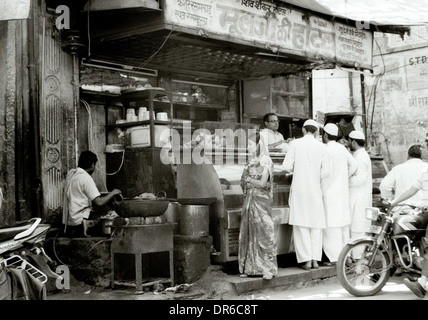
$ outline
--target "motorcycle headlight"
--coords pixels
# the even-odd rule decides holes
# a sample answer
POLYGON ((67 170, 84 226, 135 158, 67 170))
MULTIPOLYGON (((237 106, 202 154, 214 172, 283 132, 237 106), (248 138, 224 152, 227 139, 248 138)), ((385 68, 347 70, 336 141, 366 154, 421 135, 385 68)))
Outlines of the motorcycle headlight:
POLYGON ((372 207, 368 207, 370 208, 366 208, 366 218, 369 220, 376 221, 378 218, 380 211, 380 209, 378 208, 372 207))

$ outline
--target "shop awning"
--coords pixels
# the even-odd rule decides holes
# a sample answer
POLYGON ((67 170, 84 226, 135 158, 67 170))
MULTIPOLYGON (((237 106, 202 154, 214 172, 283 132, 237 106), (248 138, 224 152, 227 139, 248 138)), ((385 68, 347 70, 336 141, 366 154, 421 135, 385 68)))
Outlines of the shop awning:
MULTIPOLYGON (((319 69, 330 69, 337 65, 345 67, 371 69, 373 30, 388 32, 387 27, 394 33, 402 33, 410 28, 402 26, 400 21, 379 20, 347 11, 350 5, 348 0, 288 0, 284 1, 234 0, 164 0, 166 7, 140 10, 113 9, 114 5, 120 3, 116 0, 93 0, 95 5, 110 4, 109 10, 98 10, 86 12, 82 6, 82 35, 90 34, 88 52, 90 58, 174 73, 190 72, 196 76, 208 78, 214 75, 228 79, 244 79, 261 77, 269 75, 283 75, 319 69), (372 23, 369 29, 355 23, 363 21, 372 23), (342 2, 347 4, 347 8, 343 8, 342 2), (84 30, 87 25, 91 30, 84 30)), ((372 13, 382 17, 381 10, 373 10, 375 0, 371 3, 372 13)), ((87 9, 89 1, 79 0, 87 9)), ((406 12, 395 7, 395 12, 406 12)), ((403 0, 392 0, 387 2, 395 3, 403 0)), ((134 0, 127 0, 129 6, 134 0)))
POLYGON ((314 14, 302 9, 297 10, 289 6, 278 6, 274 2, 243 0, 237 2, 233 0, 202 0, 198 1, 181 0, 177 1, 166 1, 166 6, 160 11, 133 12, 117 10, 106 15, 101 11, 91 12, 90 21, 91 42, 90 53, 95 59, 118 61, 132 65, 176 73, 187 71, 202 75, 218 74, 230 79, 245 79, 273 75, 283 75, 319 69, 328 69, 338 65, 371 69, 372 57, 372 30, 361 30, 345 21, 336 22, 327 17, 314 14))
POLYGON ((31 4, 31 0, 0 0, 0 21, 9 20, 28 19, 30 11, 31 4))
POLYGON ((211 39, 203 39, 179 32, 163 29, 161 30, 138 34, 100 42, 91 48, 91 57, 106 61, 117 61, 140 68, 148 68, 171 73, 190 73, 199 78, 216 78, 222 80, 256 78, 268 75, 282 75, 311 70, 316 67, 321 68, 331 68, 335 66, 331 63, 313 62, 298 57, 284 56, 279 56, 254 47, 228 43, 211 39))
POLYGON ((408 0, 279 0, 281 2, 293 5, 333 17, 367 22, 375 26, 403 26, 420 25, 428 23, 428 0, 406 1, 408 0))

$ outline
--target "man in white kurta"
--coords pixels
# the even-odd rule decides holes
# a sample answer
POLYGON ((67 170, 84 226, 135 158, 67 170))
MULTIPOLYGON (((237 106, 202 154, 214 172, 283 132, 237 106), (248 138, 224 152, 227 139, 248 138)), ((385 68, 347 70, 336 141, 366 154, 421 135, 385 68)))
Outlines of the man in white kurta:
MULTIPOLYGON (((390 172, 383 178, 379 187, 382 198, 391 200, 405 191, 418 179, 422 172, 428 171, 428 163, 423 161, 422 160, 422 147, 419 145, 412 145, 408 151, 408 159, 406 162, 399 164, 392 168, 390 172)), ((406 200, 403 204, 406 203, 416 205, 420 205, 422 202, 422 191, 418 191, 415 195, 406 200)))
POLYGON ((328 123, 324 128, 323 141, 326 145, 322 166, 322 176, 321 183, 323 198, 324 209, 326 217, 326 227, 323 231, 323 248, 324 252, 331 263, 336 263, 342 249, 348 241, 350 236, 350 229, 351 217, 349 203, 349 177, 355 173, 358 167, 357 162, 348 150, 343 145, 336 142, 338 134, 338 126, 332 123, 328 123))
POLYGON ((317 268, 322 256, 322 229, 326 227, 321 188, 321 163, 325 150, 324 144, 316 138, 318 127, 317 123, 313 120, 306 120, 302 130, 305 136, 290 142, 288 151, 282 165, 284 170, 293 173, 293 177, 290 192, 289 201, 290 211, 289 224, 293 226, 293 237, 297 260, 300 263, 304 263, 303 269, 317 268))
POLYGON ((350 193, 351 227, 351 238, 354 238, 364 236, 370 231, 371 221, 366 218, 365 208, 372 207, 372 174, 371 161, 370 157, 365 149, 365 135, 360 131, 352 131, 349 136, 351 145, 350 146, 354 157, 358 164, 358 168, 355 174, 349 179, 350 193))

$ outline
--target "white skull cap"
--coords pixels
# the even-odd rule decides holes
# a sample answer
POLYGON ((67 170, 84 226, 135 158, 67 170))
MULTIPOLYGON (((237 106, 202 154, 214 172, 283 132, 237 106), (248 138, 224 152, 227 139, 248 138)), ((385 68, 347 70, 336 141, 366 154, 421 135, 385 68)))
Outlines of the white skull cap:
POLYGON ((308 125, 315 126, 317 128, 319 127, 318 123, 315 120, 309 119, 305 121, 303 125, 303 127, 308 126, 308 125))
POLYGON ((333 136, 338 136, 338 129, 337 125, 336 125, 332 123, 329 123, 324 126, 324 132, 325 132, 333 136))
POLYGON ((354 130, 355 131, 351 131, 350 135, 349 133, 349 138, 357 140, 365 140, 365 138, 364 133, 360 131, 354 130))

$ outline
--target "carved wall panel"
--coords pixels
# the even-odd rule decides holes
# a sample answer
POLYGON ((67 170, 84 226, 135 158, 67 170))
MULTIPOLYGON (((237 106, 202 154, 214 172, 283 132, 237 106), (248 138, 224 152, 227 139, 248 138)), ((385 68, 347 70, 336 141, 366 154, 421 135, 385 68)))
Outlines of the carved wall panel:
POLYGON ((45 217, 55 212, 61 212, 63 187, 63 183, 66 173, 75 162, 75 133, 74 126, 75 122, 73 96, 73 62, 72 57, 61 49, 61 38, 59 33, 52 22, 55 20, 47 15, 41 37, 41 82, 40 115, 41 152, 42 172, 42 179, 45 217))

